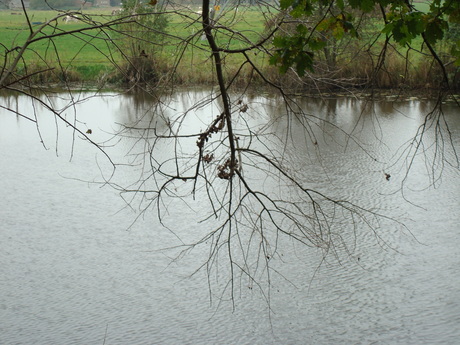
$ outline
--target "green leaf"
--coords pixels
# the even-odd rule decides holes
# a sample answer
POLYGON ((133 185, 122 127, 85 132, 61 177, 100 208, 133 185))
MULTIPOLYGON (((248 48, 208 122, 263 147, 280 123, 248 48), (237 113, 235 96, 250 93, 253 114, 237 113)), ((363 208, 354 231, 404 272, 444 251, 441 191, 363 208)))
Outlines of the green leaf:
POLYGON ((327 45, 327 43, 326 41, 319 38, 313 38, 308 41, 308 45, 311 49, 315 51, 319 50, 323 48, 327 45))
POLYGON ((401 20, 398 21, 393 24, 395 24, 392 31, 394 40, 402 45, 405 45, 406 43, 410 43, 411 39, 410 35, 409 34, 407 26, 405 22, 401 20))
POLYGON ((351 7, 355 9, 359 9, 365 12, 369 12, 373 10, 375 6, 375 0, 349 0, 349 3, 351 7))
POLYGON ((344 10, 344 1, 342 0, 337 0, 336 3, 338 8, 342 11, 344 10))
POLYGON ((307 34, 308 30, 306 26, 302 24, 298 24, 300 25, 297 25, 296 30, 299 35, 304 36, 307 34))
POLYGON ((407 22, 408 31, 412 36, 414 38, 422 33, 425 29, 425 22, 422 17, 422 13, 420 12, 416 12, 408 15, 403 19, 407 22))
POLYGON ((314 9, 314 7, 311 1, 312 0, 305 0, 304 7, 304 11, 306 15, 311 15, 313 13, 314 9))
POLYGON ((313 71, 313 53, 307 52, 302 52, 296 57, 295 61, 296 65, 296 71, 301 77, 304 76, 307 69, 311 71, 313 71))
POLYGON ((388 34, 392 33, 394 27, 394 23, 392 22, 391 22, 386 25, 385 26, 382 30, 381 32, 384 34, 388 35, 388 34))
POLYGON ((285 38, 284 38, 280 36, 275 36, 273 40, 273 42, 272 42, 275 47, 283 47, 285 44, 285 38))
POLYGON ((436 43, 437 40, 441 40, 442 39, 444 35, 444 31, 448 28, 446 22, 439 19, 437 19, 429 22, 426 27, 425 36, 426 40, 430 43, 432 44, 436 43))
POLYGON ((285 10, 291 6, 293 4, 294 0, 280 0, 280 6, 281 10, 285 10))

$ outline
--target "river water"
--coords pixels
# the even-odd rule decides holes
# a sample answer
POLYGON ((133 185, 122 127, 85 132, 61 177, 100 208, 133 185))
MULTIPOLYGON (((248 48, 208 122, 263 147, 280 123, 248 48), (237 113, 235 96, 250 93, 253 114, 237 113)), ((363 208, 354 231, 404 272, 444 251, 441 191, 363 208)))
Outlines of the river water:
MULTIPOLYGON (((306 140, 301 121, 294 116, 288 117, 280 99, 272 96, 253 95, 244 99, 248 106, 245 123, 286 139, 291 165, 309 186, 330 195, 349 199, 402 221, 408 229, 393 223, 382 223, 377 235, 358 236, 349 253, 325 256, 323 251, 280 240, 276 268, 279 274, 272 281, 267 295, 241 278, 232 302, 219 283, 219 274, 226 275, 224 267, 210 280, 202 269, 193 275, 202 262, 206 247, 177 258, 177 250, 168 248, 180 245, 177 236, 190 241, 199 239, 205 225, 196 222, 194 206, 182 208, 165 221, 170 228, 161 226, 153 209, 141 214, 132 210, 114 188, 96 182, 111 176, 112 168, 105 156, 79 134, 54 121, 54 117, 36 104, 35 109, 25 97, 3 96, 1 105, 39 119, 38 131, 35 123, 0 108, 0 344, 368 344, 457 344, 460 336, 460 278, 459 173, 452 150, 460 151, 460 119, 458 107, 444 104, 444 119, 448 121, 451 139, 444 147, 431 145, 442 134, 448 139, 441 120, 439 132, 427 132, 419 155, 412 163, 409 178, 403 173, 411 161, 404 158, 409 140, 416 132, 434 103, 426 100, 382 100, 369 103, 351 98, 299 100, 300 107, 311 117, 310 140, 306 140), (353 133, 352 140, 342 132, 353 133), (392 174, 388 182, 383 173, 392 174)), ((64 94, 52 99, 69 121, 85 131, 90 128, 93 133, 87 136, 98 143, 105 142, 107 151, 114 160, 132 158, 140 140, 134 135, 118 141, 110 139, 122 124, 144 123, 147 112, 158 128, 167 126, 174 115, 207 98, 208 92, 186 92, 171 94, 162 116, 155 114, 151 100, 132 95, 105 94, 87 99, 88 94, 73 94, 82 101, 74 107, 65 108, 64 94)), ((192 125, 205 130, 207 114, 219 108, 218 104, 202 102, 191 117, 192 125)), ((117 183, 129 182, 132 172, 121 165, 116 174, 117 183)), ((167 156, 167 145, 160 149, 167 156)), ((142 166, 133 168, 137 174, 142 166)))

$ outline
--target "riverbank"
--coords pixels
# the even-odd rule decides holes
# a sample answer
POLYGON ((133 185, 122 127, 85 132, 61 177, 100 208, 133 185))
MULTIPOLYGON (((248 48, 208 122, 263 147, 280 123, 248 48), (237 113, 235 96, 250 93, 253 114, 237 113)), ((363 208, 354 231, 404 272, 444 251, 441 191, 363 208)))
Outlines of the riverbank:
MULTIPOLYGON (((253 87, 260 88, 277 86, 287 90, 311 94, 330 94, 338 95, 342 94, 365 93, 392 94, 397 93, 405 95, 429 95, 438 93, 441 89, 442 81, 440 72, 423 73, 423 76, 406 74, 407 78, 396 70, 391 74, 387 71, 375 71, 374 75, 346 74, 334 76, 315 74, 310 74, 304 78, 300 78, 292 71, 282 75, 272 66, 267 66, 263 69, 242 68, 238 70, 237 65, 227 67, 226 78, 231 88, 253 87), (266 80, 270 81, 271 85, 266 80)), ((188 69, 178 68, 166 62, 162 65, 158 63, 151 79, 142 77, 135 81, 131 80, 125 70, 116 66, 99 65, 91 66, 77 66, 63 69, 59 66, 54 67, 48 66, 45 72, 45 66, 36 66, 27 69, 27 73, 32 75, 27 81, 29 85, 38 85, 42 87, 61 88, 65 87, 111 89, 126 89, 137 88, 150 90, 158 88, 165 89, 172 87, 211 87, 217 84, 217 79, 210 64, 203 69, 197 67, 188 69)), ((460 91, 460 80, 458 71, 454 71, 454 75, 449 90, 460 91)))
MULTIPOLYGON (((200 15, 193 9, 184 9, 186 16, 172 12, 168 14, 168 38, 159 45, 147 48, 147 42, 136 42, 135 47, 128 50, 129 54, 123 54, 124 37, 97 31, 90 39, 82 33, 53 37, 53 47, 47 42, 34 44, 24 54, 15 74, 15 79, 38 85, 80 83, 102 87, 131 88, 137 86, 148 88, 188 87, 193 86, 211 86, 217 83, 213 62, 210 58, 206 40, 197 34, 202 27, 196 22, 200 15)), ((223 70, 227 81, 232 87, 243 88, 249 85, 260 88, 271 83, 283 88, 308 93, 340 93, 348 90, 399 90, 416 93, 430 93, 438 91, 443 82, 443 72, 434 59, 411 48, 404 49, 390 45, 386 49, 386 55, 382 64, 376 67, 383 42, 376 41, 371 50, 365 50, 366 44, 357 40, 351 40, 333 63, 327 62, 320 51, 315 57, 315 71, 301 78, 292 69, 282 75, 277 68, 269 64, 270 51, 250 50, 244 53, 223 53, 223 70)), ((20 12, 0 11, 0 31, 1 43, 8 47, 20 46, 26 41, 29 34, 24 16, 20 12)), ((251 42, 257 42, 267 29, 267 16, 255 8, 247 7, 238 12, 235 29, 244 33, 251 42)), ((88 9, 85 15, 103 24, 116 19, 111 8, 103 9, 88 9)), ((444 67, 450 79, 450 89, 460 90, 460 69, 451 62, 444 67)), ((29 11, 29 16, 37 23, 43 23, 57 15, 55 11, 29 11)), ((65 23, 56 21, 56 30, 77 31, 88 26, 88 22, 65 23)), ((227 40, 232 49, 242 48, 242 40, 227 40)), ((413 46, 421 45, 420 41, 413 46)), ((366 31, 370 38, 370 31, 366 31)))

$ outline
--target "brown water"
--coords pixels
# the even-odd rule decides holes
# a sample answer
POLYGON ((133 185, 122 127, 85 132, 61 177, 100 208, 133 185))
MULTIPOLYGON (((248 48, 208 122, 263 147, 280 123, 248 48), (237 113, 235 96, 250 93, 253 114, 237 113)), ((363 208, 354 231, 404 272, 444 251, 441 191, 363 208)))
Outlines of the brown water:
MULTIPOLYGON (((430 188, 427 167, 420 158, 415 161, 402 193, 403 170, 394 165, 398 150, 415 132, 432 105, 429 101, 377 102, 368 105, 350 98, 325 101, 305 100, 300 104, 309 115, 330 121, 310 127, 319 149, 314 149, 295 118, 288 120, 279 99, 258 95, 246 99, 250 107, 245 120, 253 129, 283 137, 288 134, 286 159, 307 184, 328 194, 348 198, 370 208, 381 210, 405 222, 413 234, 396 227, 380 227, 381 243, 372 233, 360 235, 351 255, 327 256, 323 262, 323 252, 284 241, 279 242, 280 262, 274 264, 281 274, 272 276, 269 305, 262 294, 243 279, 239 280, 234 309, 227 296, 221 301, 220 282, 213 277, 211 294, 205 272, 192 275, 208 251, 203 247, 175 261, 175 251, 159 250, 180 244, 176 235, 187 241, 197 240, 205 229, 195 221, 206 204, 190 201, 190 208, 181 208, 165 220, 174 233, 161 226, 154 212, 148 212, 130 228, 135 216, 114 189, 90 183, 111 175, 111 167, 100 151, 77 136, 72 150, 72 132, 60 124, 57 138, 54 118, 38 107, 41 139, 34 123, 0 109, 0 344, 369 344, 456 344, 460 335, 460 283, 459 170, 446 164, 440 181, 430 188), (348 140, 335 126, 352 133, 360 145, 348 140), (384 171, 392 174, 390 181, 384 180, 384 171), (43 139, 47 149, 39 143, 43 139)), ((206 92, 178 92, 171 97, 161 117, 152 110, 150 99, 138 101, 134 96, 105 95, 87 100, 62 112, 73 122, 75 111, 81 128, 92 128, 91 138, 98 142, 108 140, 121 124, 152 121, 159 130, 197 101, 208 97, 206 92)), ((206 103, 182 123, 183 128, 203 129, 220 105, 206 103)), ((445 109, 455 149, 460 150, 460 118, 458 108, 446 104, 445 109)), ((143 147, 134 135, 106 149, 114 158, 124 159, 127 149, 143 147)), ((32 115, 34 110, 26 99, 2 97, 0 103, 32 115)), ((115 178, 120 182, 133 180, 140 172, 119 167, 115 178)), ((168 144, 158 148, 158 157, 168 157, 168 144)), ((271 188, 271 182, 260 180, 261 187, 271 188)), ((445 159, 454 162, 447 146, 445 159)), ((426 144, 426 158, 434 157, 426 144)), ((66 102, 56 99, 56 103, 63 107, 66 102)), ((271 151, 280 149, 274 142, 271 151)), ((225 264, 220 273, 226 275, 225 264)))

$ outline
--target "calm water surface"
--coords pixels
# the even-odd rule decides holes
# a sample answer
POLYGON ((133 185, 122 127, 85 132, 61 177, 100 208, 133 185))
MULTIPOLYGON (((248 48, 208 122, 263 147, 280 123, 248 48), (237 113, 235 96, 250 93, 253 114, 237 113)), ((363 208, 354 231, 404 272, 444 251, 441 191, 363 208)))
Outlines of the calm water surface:
MULTIPOLYGON (((398 148, 414 134, 431 105, 428 101, 376 102, 370 105, 348 98, 322 102, 310 100, 303 105, 308 113, 328 120, 332 125, 320 125, 311 129, 315 135, 325 130, 327 134, 317 136, 319 151, 313 154, 294 120, 277 119, 284 110, 277 99, 258 96, 246 100, 250 106, 247 120, 256 126, 270 123, 270 129, 281 134, 289 132, 294 147, 290 156, 297 157, 293 164, 313 187, 330 194, 349 198, 365 206, 381 210, 405 222, 415 238, 407 231, 389 227, 380 228, 381 244, 373 235, 361 236, 350 256, 328 256, 324 262, 320 251, 286 243, 279 249, 285 259, 277 267, 286 279, 273 278, 269 305, 257 289, 242 285, 235 299, 235 310, 228 299, 219 301, 219 290, 209 291, 205 271, 191 275, 199 265, 201 256, 192 254, 175 261, 173 252, 159 250, 178 245, 175 235, 161 226, 149 211, 131 227, 135 215, 126 205, 115 190, 90 183, 110 174, 110 165, 101 153, 78 135, 72 147, 72 132, 61 125, 56 126, 52 116, 39 108, 40 136, 34 123, 0 110, 0 344, 372 344, 457 344, 460 336, 460 228, 458 224, 460 186, 458 170, 446 164, 438 188, 428 188, 427 167, 420 159, 415 162, 403 195, 397 192, 405 174, 393 163, 398 148), (354 134, 361 146, 343 140, 341 133, 332 124, 354 134), (383 170, 392 173, 390 181, 385 180, 383 170)), ((148 102, 136 102, 133 96, 115 96, 108 94, 101 98, 93 98, 63 112, 72 123, 77 111, 80 128, 92 128, 92 140, 103 142, 124 123, 131 123, 148 108, 148 102)), ((178 233, 191 239, 203 230, 194 221, 194 212, 185 208, 169 224, 178 233)), ((174 94, 166 114, 171 117, 207 95, 199 92, 174 94)), ((460 150, 460 117, 457 107, 445 105, 455 149, 460 150)), ((25 98, 2 97, 1 104, 33 115, 33 109, 25 98)), ((118 146, 106 148, 115 157, 123 157, 130 144, 121 141, 118 146)), ((210 104, 198 110, 195 122, 199 128, 207 128, 200 116, 218 105, 210 104)), ((165 119, 154 122, 158 126, 165 125, 165 119)), ((446 146, 447 159, 453 160, 446 146)), ((56 98, 56 104, 66 103, 56 98)))

